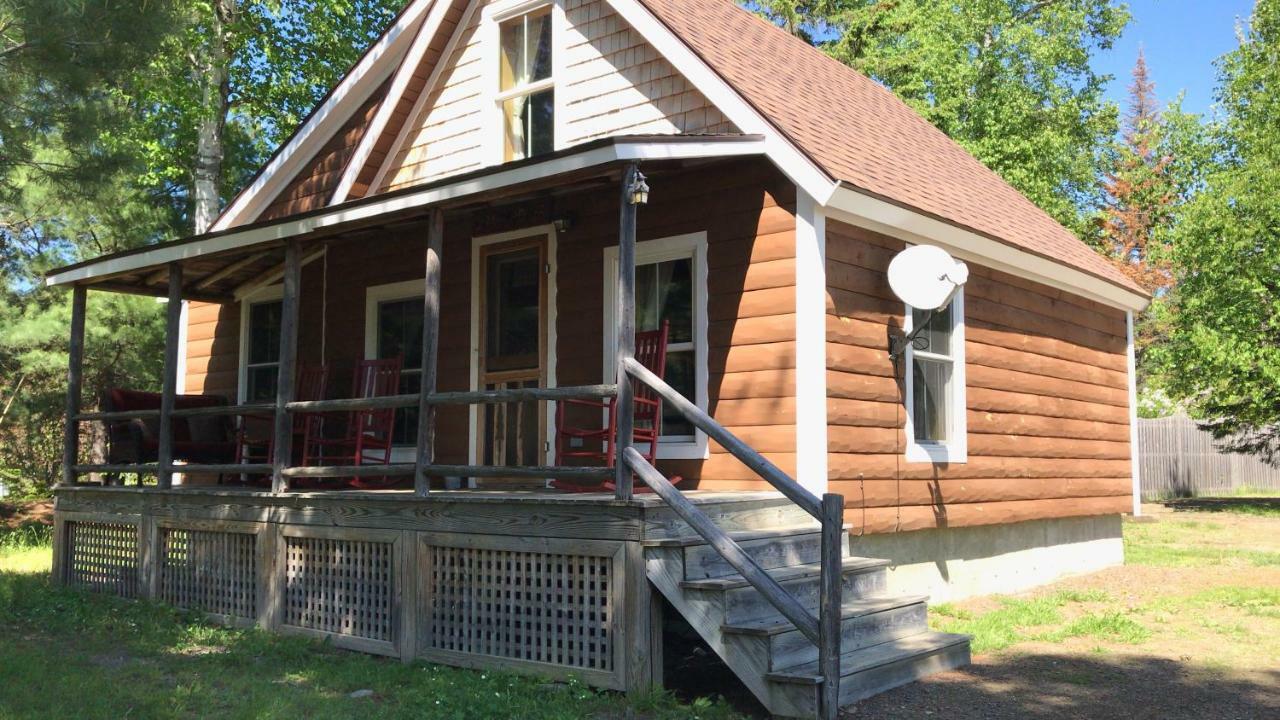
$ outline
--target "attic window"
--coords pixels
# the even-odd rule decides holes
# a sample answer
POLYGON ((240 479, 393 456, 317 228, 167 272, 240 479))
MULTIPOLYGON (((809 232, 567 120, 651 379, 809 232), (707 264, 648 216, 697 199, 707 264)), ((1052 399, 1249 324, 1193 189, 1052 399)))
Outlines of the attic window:
POLYGON ((554 150, 554 111, 553 42, 551 6, 545 6, 503 22, 499 26, 500 56, 500 80, 497 101, 502 114, 504 161, 516 161, 554 150))

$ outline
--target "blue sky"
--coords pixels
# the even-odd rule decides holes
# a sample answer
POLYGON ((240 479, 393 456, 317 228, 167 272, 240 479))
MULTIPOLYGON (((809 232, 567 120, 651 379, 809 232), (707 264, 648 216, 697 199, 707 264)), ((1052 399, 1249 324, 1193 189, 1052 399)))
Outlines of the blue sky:
POLYGON ((1235 35, 1236 18, 1247 19, 1252 10, 1254 0, 1128 0, 1132 18, 1123 35, 1112 50, 1099 54, 1094 64, 1097 71, 1115 76, 1106 95, 1124 107, 1132 69, 1140 46, 1144 49, 1150 73, 1156 85, 1156 92, 1162 105, 1174 99, 1179 91, 1186 90, 1184 109, 1194 112, 1207 112, 1212 104, 1216 77, 1213 60, 1237 46, 1235 35))

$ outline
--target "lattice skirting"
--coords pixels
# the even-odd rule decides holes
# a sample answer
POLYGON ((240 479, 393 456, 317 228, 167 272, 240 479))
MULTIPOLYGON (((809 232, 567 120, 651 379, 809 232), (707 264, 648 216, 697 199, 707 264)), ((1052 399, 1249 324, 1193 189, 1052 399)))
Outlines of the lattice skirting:
POLYGON ((368 531, 357 534, 287 528, 282 539, 281 566, 283 572, 282 623, 287 626, 340 637, 358 638, 390 644, 395 642, 398 625, 398 586, 400 570, 398 532, 384 533, 368 531))
POLYGON ((65 524, 65 581, 71 586, 133 598, 139 596, 139 560, 140 546, 138 525, 133 523, 88 521, 73 520, 65 524))
POLYGON ((257 535, 252 532, 232 532, 173 527, 159 527, 158 586, 159 599, 177 607, 201 611, 243 621, 255 621, 258 613, 258 592, 257 535))
POLYGON ((418 619, 420 653, 427 657, 475 655, 609 674, 616 672, 619 665, 622 568, 620 547, 614 544, 566 541, 532 541, 516 538, 476 538, 463 547, 450 544, 448 538, 424 536, 419 547, 418 562, 422 591, 418 619))

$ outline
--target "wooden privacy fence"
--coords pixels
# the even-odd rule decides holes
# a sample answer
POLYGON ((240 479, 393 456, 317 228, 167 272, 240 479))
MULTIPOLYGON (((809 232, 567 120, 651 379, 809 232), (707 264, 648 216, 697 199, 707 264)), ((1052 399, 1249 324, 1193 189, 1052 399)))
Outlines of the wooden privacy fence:
POLYGON ((1184 416, 1138 420, 1138 446, 1142 497, 1148 501, 1172 497, 1189 497, 1234 491, 1243 487, 1280 490, 1280 469, 1264 462, 1255 456, 1226 452, 1217 445, 1211 433, 1199 428, 1193 420, 1184 416))

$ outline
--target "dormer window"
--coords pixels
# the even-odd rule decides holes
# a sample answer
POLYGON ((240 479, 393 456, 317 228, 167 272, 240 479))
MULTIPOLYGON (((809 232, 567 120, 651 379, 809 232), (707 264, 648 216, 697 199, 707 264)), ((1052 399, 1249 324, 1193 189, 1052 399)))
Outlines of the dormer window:
POLYGON ((555 80, 553 70, 553 56, 552 7, 548 5, 499 23, 500 63, 499 92, 496 98, 502 117, 504 162, 519 160, 550 152, 554 149, 555 80))

